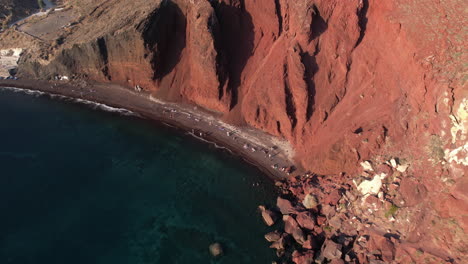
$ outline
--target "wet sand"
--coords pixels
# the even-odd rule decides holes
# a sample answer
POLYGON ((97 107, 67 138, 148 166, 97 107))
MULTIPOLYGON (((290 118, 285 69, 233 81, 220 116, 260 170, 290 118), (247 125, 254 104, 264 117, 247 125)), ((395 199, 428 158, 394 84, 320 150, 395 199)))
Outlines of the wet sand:
MULTIPOLYGON (((279 139, 256 129, 245 127, 236 127, 222 122, 219 115, 207 111, 195 106, 186 104, 165 102, 154 98, 147 92, 137 92, 114 84, 94 84, 80 83, 54 82, 31 80, 0 80, 0 87, 11 87, 43 92, 50 95, 59 95, 104 104, 110 106, 129 110, 139 115, 140 117, 158 121, 184 130, 198 138, 226 149, 235 155, 239 155, 248 162, 258 167, 270 177, 275 180, 283 179, 288 175, 280 169, 294 165, 292 160, 294 156, 292 148, 287 141, 279 139), (278 169, 272 168, 276 165, 278 169)), ((303 173, 302 168, 297 168, 294 174, 303 173)))

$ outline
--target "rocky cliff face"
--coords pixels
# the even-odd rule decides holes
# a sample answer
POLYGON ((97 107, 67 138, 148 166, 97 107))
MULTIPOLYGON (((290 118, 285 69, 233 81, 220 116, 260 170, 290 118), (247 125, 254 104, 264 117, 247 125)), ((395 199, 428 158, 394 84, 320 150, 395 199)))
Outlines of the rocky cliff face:
MULTIPOLYGON (((464 231, 468 228, 467 197, 463 190, 468 186, 464 176, 467 172, 467 133, 468 107, 466 83, 466 55, 464 23, 464 1, 400 1, 354 0, 350 1, 328 0, 213 0, 133 1, 131 5, 125 1, 112 0, 97 4, 89 2, 88 11, 81 16, 79 25, 61 37, 60 43, 50 46, 47 56, 30 53, 22 58, 22 73, 41 78, 51 78, 56 74, 87 78, 103 82, 112 82, 131 87, 138 85, 164 99, 175 101, 186 101, 223 114, 228 121, 251 126, 287 139, 295 146, 297 163, 319 174, 337 174, 359 175, 358 164, 366 159, 378 164, 395 157, 410 164, 411 179, 407 188, 423 186, 426 194, 417 203, 434 209, 438 216, 455 221, 464 231)), ((443 257, 465 254, 467 243, 454 234, 444 242, 427 233, 428 247, 443 247, 443 257), (444 243, 453 243, 454 247, 444 247, 444 243)))

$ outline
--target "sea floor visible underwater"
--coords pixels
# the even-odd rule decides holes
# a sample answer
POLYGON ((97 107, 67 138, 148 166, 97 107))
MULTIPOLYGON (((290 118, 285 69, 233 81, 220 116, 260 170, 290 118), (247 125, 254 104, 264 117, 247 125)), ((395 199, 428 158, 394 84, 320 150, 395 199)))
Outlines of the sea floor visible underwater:
POLYGON ((180 130, 135 117, 95 110, 88 106, 53 100, 45 96, 35 96, 1 90, 0 98, 0 264, 56 264, 126 263, 130 264, 151 263, 269 263, 276 258, 262 235, 269 231, 256 210, 259 204, 273 205, 275 197, 274 185, 260 171, 227 152, 193 139, 180 130), (216 259, 210 255, 208 248, 212 242, 221 242, 226 254, 216 259))

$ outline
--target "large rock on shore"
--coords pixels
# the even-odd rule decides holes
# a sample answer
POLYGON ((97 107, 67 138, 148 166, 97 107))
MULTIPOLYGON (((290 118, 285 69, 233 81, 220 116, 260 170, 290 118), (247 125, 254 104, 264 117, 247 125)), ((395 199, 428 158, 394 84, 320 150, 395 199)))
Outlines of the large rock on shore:
POLYGON ((311 250, 309 250, 304 252, 300 252, 296 250, 297 251, 294 251, 292 255, 292 259, 295 264, 310 264, 314 263, 314 252, 311 250))
POLYGON ((297 214, 296 219, 298 223, 301 227, 306 229, 313 230, 316 225, 315 217, 309 212, 301 212, 297 214))
POLYGON ((279 197, 277 199, 277 206, 282 214, 285 215, 289 214, 294 213, 297 211, 290 201, 286 199, 279 197))
POLYGON ((303 244, 305 241, 305 236, 302 230, 295 219, 292 216, 286 215, 282 217, 285 225, 285 232, 293 236, 293 237, 299 244, 303 244))
POLYGON ((331 240, 326 240, 323 245, 322 248, 322 256, 329 260, 332 260, 341 258, 342 254, 342 245, 336 243, 331 240))

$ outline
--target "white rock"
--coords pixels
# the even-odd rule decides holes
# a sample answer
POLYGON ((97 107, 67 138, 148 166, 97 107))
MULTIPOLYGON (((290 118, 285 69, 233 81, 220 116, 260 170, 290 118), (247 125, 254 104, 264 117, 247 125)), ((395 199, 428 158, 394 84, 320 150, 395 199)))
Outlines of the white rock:
POLYGON ((397 168, 398 165, 395 159, 391 159, 390 162, 390 163, 393 168, 397 168))
POLYGON ((379 191, 381 192, 378 192, 378 195, 377 195, 380 200, 384 199, 383 198, 383 192, 379 191))
POLYGON ((361 162, 361 164, 362 168, 366 171, 373 171, 373 169, 371 163, 368 161, 363 161, 365 162, 361 162))
POLYGON ((398 165, 396 169, 398 171, 402 173, 404 173, 407 169, 409 166, 409 164, 404 164, 406 165, 398 165))
POLYGON ((316 208, 318 206, 318 202, 316 197, 315 196, 311 194, 307 194, 302 202, 305 208, 310 209, 316 208))
POLYGON ((373 179, 371 180, 365 180, 359 184, 357 188, 359 192, 363 195, 369 194, 374 195, 378 194, 382 185, 382 179, 386 178, 386 173, 382 173, 379 175, 375 175, 373 179))

